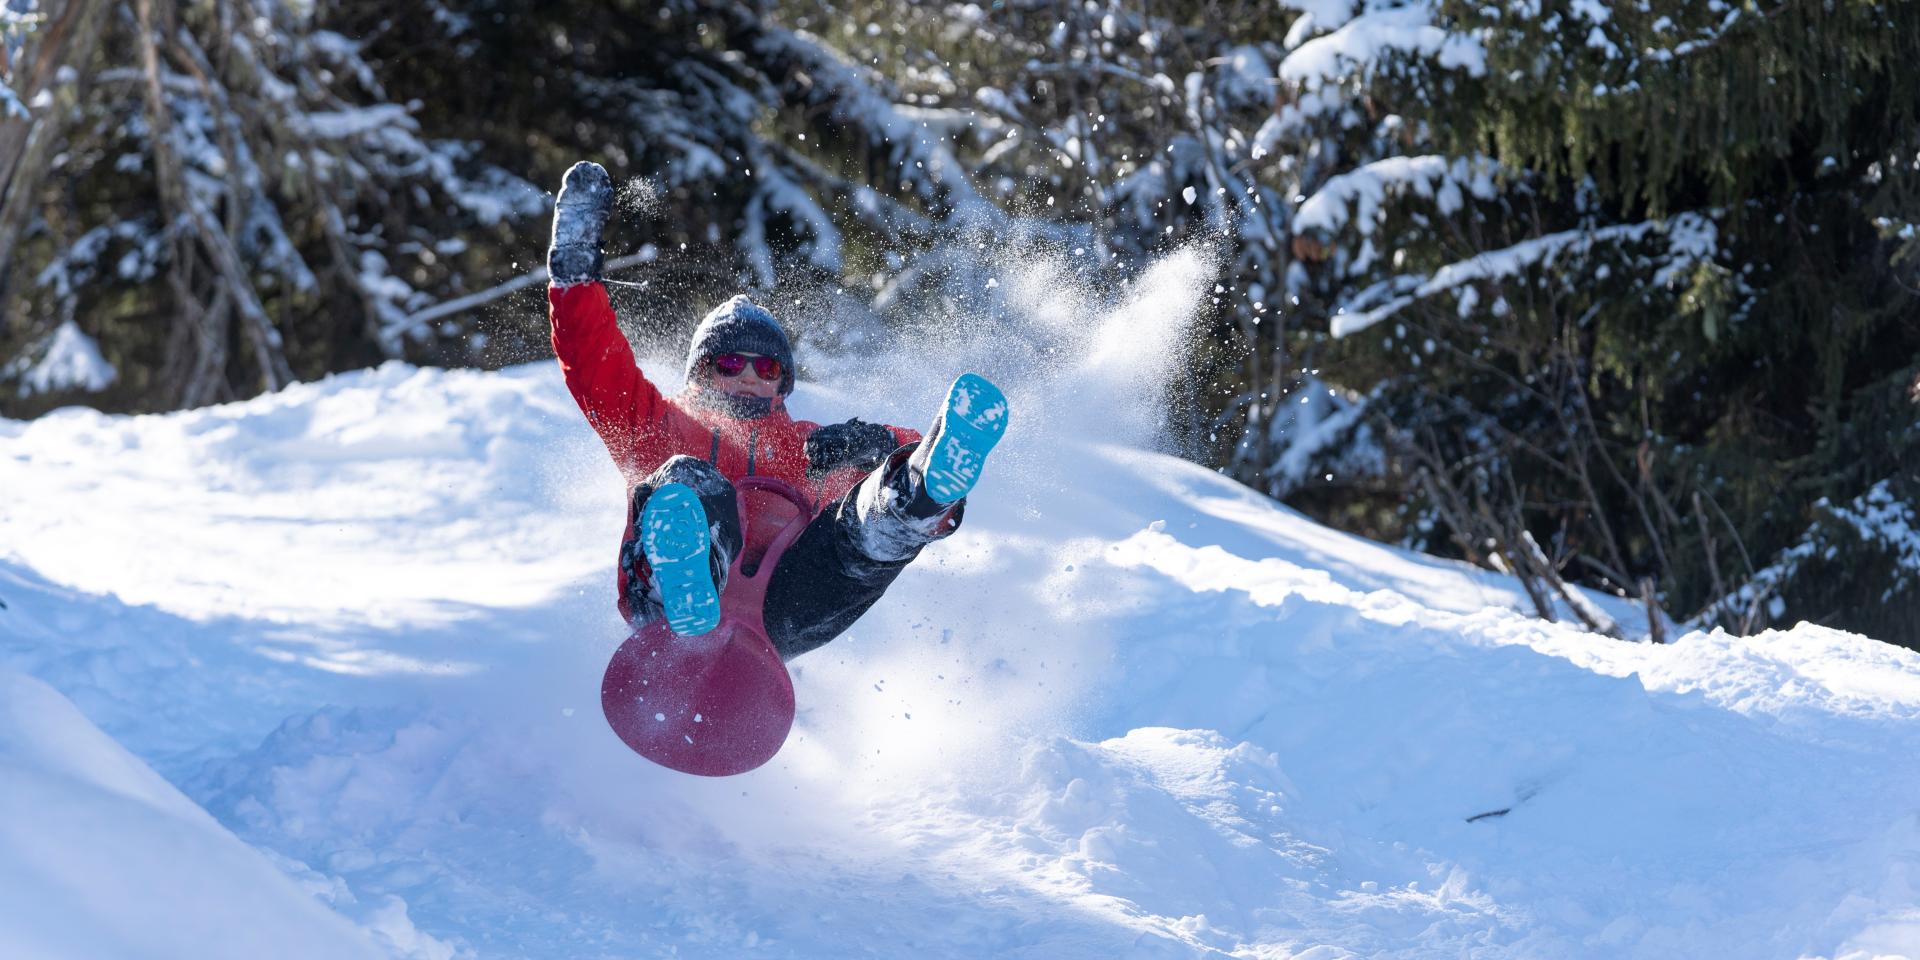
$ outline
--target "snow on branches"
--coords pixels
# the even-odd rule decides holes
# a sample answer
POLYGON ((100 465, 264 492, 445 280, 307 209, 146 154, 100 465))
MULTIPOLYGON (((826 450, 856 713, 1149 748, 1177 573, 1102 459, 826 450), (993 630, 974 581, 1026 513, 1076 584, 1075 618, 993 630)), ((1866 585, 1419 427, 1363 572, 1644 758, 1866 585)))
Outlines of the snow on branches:
MULTIPOLYGON (((1658 236, 1666 241, 1665 249, 1639 262, 1642 269, 1651 269, 1653 282, 1665 286, 1683 276, 1693 265, 1710 260, 1718 252, 1717 233, 1710 218, 1689 212, 1668 220, 1575 229, 1536 237, 1501 249, 1477 253, 1468 259, 1447 264, 1427 275, 1400 275, 1372 285, 1354 296, 1330 321, 1330 333, 1337 338, 1360 332, 1397 313, 1415 301, 1444 292, 1460 292, 1461 287, 1478 282, 1515 277, 1528 270, 1551 265, 1557 260, 1577 256, 1584 259, 1601 247, 1620 246, 1658 236)), ((1462 313, 1470 312, 1480 300, 1477 294, 1461 293, 1462 313)))

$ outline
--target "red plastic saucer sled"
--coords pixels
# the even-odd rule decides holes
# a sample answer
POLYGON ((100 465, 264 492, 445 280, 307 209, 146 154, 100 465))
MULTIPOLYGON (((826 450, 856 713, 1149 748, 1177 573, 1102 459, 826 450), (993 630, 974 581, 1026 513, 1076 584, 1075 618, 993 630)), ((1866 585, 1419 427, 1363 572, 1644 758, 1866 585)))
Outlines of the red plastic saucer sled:
POLYGON ((747 477, 736 483, 745 548, 734 562, 721 598, 721 619, 716 629, 697 637, 677 637, 663 621, 642 626, 613 655, 602 682, 602 709, 616 735, 641 756, 674 770, 704 776, 726 776, 753 770, 774 756, 784 744, 795 715, 795 697, 790 675, 768 638, 763 619, 763 604, 769 580, 781 556, 811 520, 811 506, 791 485, 768 477, 747 477))

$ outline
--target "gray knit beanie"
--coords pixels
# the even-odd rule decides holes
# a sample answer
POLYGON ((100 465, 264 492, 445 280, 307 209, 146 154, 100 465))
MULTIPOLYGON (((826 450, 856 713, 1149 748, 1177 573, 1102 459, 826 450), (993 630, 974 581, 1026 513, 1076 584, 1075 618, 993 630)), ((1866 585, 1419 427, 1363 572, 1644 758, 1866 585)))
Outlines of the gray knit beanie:
POLYGON ((772 314, 754 303, 745 295, 736 295, 707 314, 694 332, 685 364, 685 375, 689 383, 694 382, 703 364, 713 357, 730 352, 757 354, 776 358, 782 366, 782 377, 779 389, 781 396, 790 393, 794 385, 794 368, 791 345, 786 333, 772 314))

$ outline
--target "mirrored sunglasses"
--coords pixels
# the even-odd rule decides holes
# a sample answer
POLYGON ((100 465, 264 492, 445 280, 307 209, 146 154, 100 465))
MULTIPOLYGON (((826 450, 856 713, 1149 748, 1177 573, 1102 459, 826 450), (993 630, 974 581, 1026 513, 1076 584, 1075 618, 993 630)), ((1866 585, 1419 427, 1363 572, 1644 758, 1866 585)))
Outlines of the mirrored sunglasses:
POLYGON ((758 377, 763 380, 774 381, 781 379, 783 368, 781 362, 776 358, 768 356, 750 356, 739 353, 724 353, 714 357, 712 361, 713 368, 719 375, 730 378, 740 375, 750 363, 758 377))

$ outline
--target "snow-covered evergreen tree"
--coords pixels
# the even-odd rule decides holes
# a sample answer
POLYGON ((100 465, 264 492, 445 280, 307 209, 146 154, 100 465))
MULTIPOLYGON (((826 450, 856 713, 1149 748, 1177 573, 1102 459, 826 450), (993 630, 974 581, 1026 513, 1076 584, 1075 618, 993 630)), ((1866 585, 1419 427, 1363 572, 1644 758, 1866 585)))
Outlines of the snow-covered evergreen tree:
MULTIPOLYGON (((1332 126, 1369 125, 1373 140, 1296 205, 1294 249, 1308 264, 1309 299, 1326 303, 1338 382, 1369 397, 1368 425, 1388 444, 1388 466, 1417 497, 1400 522, 1377 528, 1514 568, 1550 589, 1572 577, 1650 599, 1679 614, 1749 630, 1784 617, 1854 623, 1853 590, 1797 584, 1766 558, 1794 548, 1825 502, 1853 501, 1911 476, 1917 465, 1908 387, 1920 370, 1910 223, 1916 208, 1914 82, 1898 67, 1920 53, 1920 16, 1911 5, 1526 2, 1304 5, 1279 72, 1294 99, 1277 117, 1296 109, 1320 119, 1303 132, 1323 144, 1332 126)), ((1874 593, 1920 623, 1920 568, 1862 562, 1874 593)))
POLYGON ((474 237, 545 208, 538 190, 475 157, 467 142, 423 135, 411 102, 393 102, 359 43, 325 27, 327 8, 269 0, 137 0, 100 6, 99 52, 71 43, 63 54, 92 65, 74 80, 78 95, 35 106, 36 137, 58 145, 27 159, 45 166, 17 185, 38 207, 6 224, 10 341, 29 342, 54 324, 77 320, 130 375, 121 380, 124 401, 144 406, 202 403, 245 395, 349 364, 415 352, 443 337, 459 342, 465 330, 434 330, 411 317, 457 281, 457 264, 474 237))

